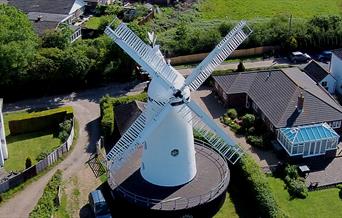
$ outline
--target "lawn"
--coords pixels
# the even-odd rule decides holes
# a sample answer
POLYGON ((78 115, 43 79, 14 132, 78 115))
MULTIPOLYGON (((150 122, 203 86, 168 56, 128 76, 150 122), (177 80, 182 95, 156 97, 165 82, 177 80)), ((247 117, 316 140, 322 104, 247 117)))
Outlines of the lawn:
POLYGON ((60 139, 56 137, 57 132, 47 131, 43 131, 31 133, 16 135, 15 136, 9 135, 8 121, 20 118, 24 114, 29 112, 20 112, 14 113, 4 114, 4 121, 9 157, 5 162, 4 168, 9 172, 10 170, 17 171, 25 169, 25 161, 27 157, 31 158, 33 165, 37 162, 35 159, 41 152, 51 152, 61 144, 60 139))
POLYGON ((224 204, 222 206, 219 211, 215 214, 214 218, 228 218, 226 217, 233 218, 238 218, 239 216, 236 211, 235 206, 233 203, 229 193, 227 192, 224 204))
POLYGON ((85 27, 89 29, 97 30, 100 26, 102 22, 102 21, 107 20, 111 17, 107 16, 96 17, 94 16, 92 17, 85 23, 85 27))
POLYGON ((342 11, 342 0, 289 0, 246 0, 242 1, 238 0, 202 0, 199 7, 202 18, 207 19, 220 19, 224 18, 235 19, 244 19, 269 18, 278 15, 288 15, 292 14, 294 18, 309 18, 315 15, 326 15, 330 14, 339 15, 342 11))
POLYGON ((297 218, 306 218, 304 217, 313 218, 318 218, 322 217, 337 218, 342 217, 342 201, 339 197, 337 188, 333 188, 314 192, 309 192, 309 196, 305 199, 290 199, 288 192, 284 188, 284 182, 280 179, 268 177, 272 189, 281 207, 290 217, 297 218))

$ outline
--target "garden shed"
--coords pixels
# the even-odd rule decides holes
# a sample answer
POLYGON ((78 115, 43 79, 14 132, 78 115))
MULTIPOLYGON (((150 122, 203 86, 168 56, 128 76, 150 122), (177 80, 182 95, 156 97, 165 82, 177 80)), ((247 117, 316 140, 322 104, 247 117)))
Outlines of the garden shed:
POLYGON ((290 156, 295 156, 300 155, 303 157, 309 157, 316 156, 324 154, 328 151, 332 150, 336 150, 339 139, 339 135, 326 123, 320 123, 311 125, 301 126, 286 128, 282 128, 278 130, 277 135, 277 140, 282 146, 290 156))

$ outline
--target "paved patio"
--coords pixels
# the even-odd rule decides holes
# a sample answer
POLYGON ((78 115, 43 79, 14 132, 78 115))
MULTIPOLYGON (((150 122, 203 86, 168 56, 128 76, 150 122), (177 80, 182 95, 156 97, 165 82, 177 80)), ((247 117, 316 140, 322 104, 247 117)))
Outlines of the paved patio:
POLYGON ((221 123, 219 119, 226 111, 226 109, 223 105, 218 102, 218 100, 212 92, 208 87, 201 87, 198 91, 192 92, 191 97, 206 113, 216 121, 217 124, 224 129, 227 134, 234 140, 241 145, 243 149, 253 157, 263 169, 267 169, 271 166, 276 165, 279 161, 275 153, 271 150, 264 150, 253 147, 247 143, 245 137, 237 135, 229 129, 230 128, 221 123))

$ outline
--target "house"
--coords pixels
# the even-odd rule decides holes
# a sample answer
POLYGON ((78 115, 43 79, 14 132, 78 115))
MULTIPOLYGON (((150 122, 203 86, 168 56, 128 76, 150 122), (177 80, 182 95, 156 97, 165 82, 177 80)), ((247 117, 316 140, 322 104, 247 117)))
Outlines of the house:
POLYGON ((286 69, 262 71, 260 72, 250 72, 234 73, 223 76, 214 76, 214 85, 217 92, 227 107, 244 108, 248 108, 260 116, 270 131, 274 132, 279 142, 289 156, 311 157, 321 155, 335 155, 339 139, 339 135, 335 132, 341 132, 342 108, 327 91, 323 87, 319 85, 306 74, 297 68, 286 68, 286 69))
POLYGON ((4 121, 2 113, 3 99, 0 98, 0 167, 4 166, 4 160, 8 158, 8 153, 5 135, 4 121))
POLYGON ((59 25, 64 24, 68 25, 73 31, 73 34, 70 39, 72 42, 81 37, 81 28, 73 25, 77 20, 83 13, 85 6, 84 0, 61 0, 57 1, 43 0, 33 0, 29 1, 25 0, 8 0, 8 4, 9 4, 21 10, 27 14, 35 29, 38 34, 41 35, 48 30, 53 30, 59 27, 59 25))
POLYGON ((342 48, 334 50, 333 49, 332 53, 330 65, 330 72, 332 76, 336 79, 336 91, 338 94, 342 94, 342 48))
POLYGON ((326 89, 329 93, 334 94, 335 92, 336 83, 336 79, 329 73, 328 69, 325 69, 325 66, 320 65, 320 64, 313 60, 304 68, 304 72, 313 80, 318 84, 319 84, 326 89))
POLYGON ((92 8, 92 9, 96 8, 97 5, 108 5, 113 3, 115 1, 111 0, 84 0, 85 3, 87 7, 92 8))

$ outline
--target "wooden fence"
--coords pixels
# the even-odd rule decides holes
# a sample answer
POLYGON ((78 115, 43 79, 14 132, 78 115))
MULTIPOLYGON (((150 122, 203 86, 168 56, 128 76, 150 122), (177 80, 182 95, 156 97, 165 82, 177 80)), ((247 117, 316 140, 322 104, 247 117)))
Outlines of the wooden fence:
POLYGON ((29 168, 26 169, 20 173, 8 179, 3 179, 0 183, 0 193, 2 193, 17 186, 38 174, 49 166, 56 162, 59 158, 63 156, 63 154, 69 151, 73 141, 74 135, 74 121, 73 119, 72 128, 68 138, 66 142, 65 142, 52 152, 45 158, 29 168))
MULTIPOLYGON (((279 47, 275 46, 265 46, 261 47, 258 47, 246 49, 235 50, 229 57, 230 58, 238 58, 262 55, 266 53, 274 52, 274 51, 279 49, 279 47)), ((195 54, 182 56, 174 57, 171 58, 171 64, 175 65, 179 65, 189 63, 194 63, 202 61, 205 57, 207 57, 209 53, 202 53, 198 54, 195 54)))

